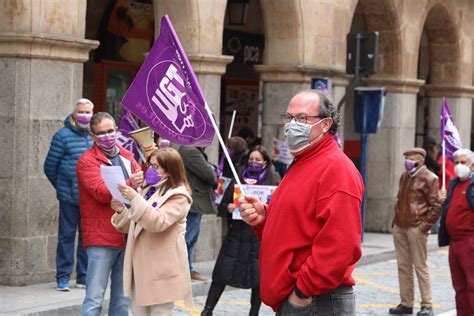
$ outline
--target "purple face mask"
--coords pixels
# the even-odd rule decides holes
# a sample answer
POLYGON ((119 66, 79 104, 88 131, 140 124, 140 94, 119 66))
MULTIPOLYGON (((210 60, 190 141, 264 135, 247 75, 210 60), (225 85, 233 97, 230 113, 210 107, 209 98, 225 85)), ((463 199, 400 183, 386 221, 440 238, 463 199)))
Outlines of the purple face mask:
POLYGON ((409 159, 406 159, 405 162, 405 169, 410 172, 411 171, 413 171, 417 166, 418 165, 417 162, 409 159))
POLYGON ((260 173, 265 169, 265 165, 256 161, 249 161, 247 165, 248 167, 248 171, 252 173, 260 173))
POLYGON ((79 113, 75 115, 75 119, 78 124, 84 126, 89 125, 92 115, 93 114, 89 114, 79 113))
POLYGON ((147 170, 145 177, 147 184, 151 185, 155 185, 156 184, 161 180, 161 176, 154 168, 150 166, 147 170))
POLYGON ((97 137, 97 138, 99 142, 98 146, 104 151, 105 151, 109 152, 113 150, 116 144, 116 137, 115 133, 113 134, 109 134, 98 136, 97 137))

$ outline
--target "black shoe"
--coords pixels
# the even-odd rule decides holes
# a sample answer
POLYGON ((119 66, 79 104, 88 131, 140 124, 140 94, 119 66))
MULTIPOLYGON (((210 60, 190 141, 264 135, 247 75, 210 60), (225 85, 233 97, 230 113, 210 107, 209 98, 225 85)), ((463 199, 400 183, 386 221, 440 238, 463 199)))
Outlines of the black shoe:
POLYGON ((201 312, 201 316, 212 316, 213 314, 213 308, 209 307, 210 306, 205 306, 203 311, 201 312))
POLYGON ((422 306, 420 311, 417 314, 417 316, 434 316, 433 311, 431 307, 422 306))
POLYGON ((401 304, 400 304, 397 306, 389 309, 389 314, 395 314, 399 315, 408 314, 413 314, 413 309, 412 307, 408 307, 404 306, 401 304))

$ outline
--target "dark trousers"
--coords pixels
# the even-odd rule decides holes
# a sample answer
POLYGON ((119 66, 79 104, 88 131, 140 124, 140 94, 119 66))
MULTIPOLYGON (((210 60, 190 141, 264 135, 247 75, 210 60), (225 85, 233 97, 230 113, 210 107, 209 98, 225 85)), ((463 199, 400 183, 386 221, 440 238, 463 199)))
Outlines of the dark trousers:
POLYGON ((58 229, 58 239, 56 255, 56 278, 58 282, 61 279, 69 279, 74 267, 74 254, 76 234, 77 230, 79 232, 76 259, 77 282, 85 285, 87 269, 87 254, 82 244, 82 232, 80 226, 80 216, 79 207, 71 205, 66 203, 60 202, 58 229))
POLYGON ((278 316, 293 316, 318 315, 327 316, 331 315, 344 316, 353 316, 356 312, 355 295, 352 287, 339 287, 321 295, 313 297, 312 303, 303 307, 294 305, 288 301, 287 297, 276 314, 278 316))
MULTIPOLYGON (((225 284, 217 283, 213 281, 209 290, 208 295, 206 300, 205 309, 204 311, 207 312, 207 315, 212 315, 211 313, 215 307, 221 296, 226 286, 225 284)), ((249 315, 254 316, 258 315, 260 307, 262 302, 260 297, 259 288, 252 288, 251 293, 251 307, 249 315)))
POLYGON ((460 316, 470 316, 474 315, 474 237, 469 237, 462 240, 456 241, 451 240, 449 247, 449 264, 453 287, 455 291, 455 296, 457 315, 460 316))
POLYGON ((190 272, 194 271, 192 264, 195 246, 199 236, 202 213, 197 213, 189 212, 187 216, 185 239, 188 255, 188 260, 190 272))

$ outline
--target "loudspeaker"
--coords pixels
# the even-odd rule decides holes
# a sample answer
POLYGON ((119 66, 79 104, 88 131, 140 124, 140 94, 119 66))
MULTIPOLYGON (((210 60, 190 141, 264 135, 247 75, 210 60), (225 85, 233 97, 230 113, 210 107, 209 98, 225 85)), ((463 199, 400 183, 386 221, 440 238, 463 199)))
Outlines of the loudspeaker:
POLYGON ((149 127, 145 127, 133 131, 129 133, 132 138, 140 145, 144 152, 145 158, 148 158, 151 153, 156 149, 156 146, 154 142, 154 134, 153 130, 149 127))

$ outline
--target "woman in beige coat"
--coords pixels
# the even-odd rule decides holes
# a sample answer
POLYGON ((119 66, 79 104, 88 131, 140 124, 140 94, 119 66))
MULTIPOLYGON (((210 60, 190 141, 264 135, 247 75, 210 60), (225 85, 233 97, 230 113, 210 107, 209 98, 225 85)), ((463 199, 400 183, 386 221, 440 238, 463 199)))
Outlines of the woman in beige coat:
POLYGON ((134 315, 172 315, 174 301, 184 299, 186 306, 192 306, 192 296, 191 283, 187 258, 187 251, 184 237, 186 226, 186 217, 192 202, 190 191, 181 157, 174 148, 163 148, 152 153, 149 159, 149 167, 146 174, 146 186, 137 193, 133 188, 125 185, 119 185, 119 189, 126 200, 130 201, 130 208, 126 207, 117 200, 112 200, 111 206, 116 212, 112 218, 112 223, 117 230, 128 234, 124 263, 124 295, 132 297, 132 311, 134 315))

